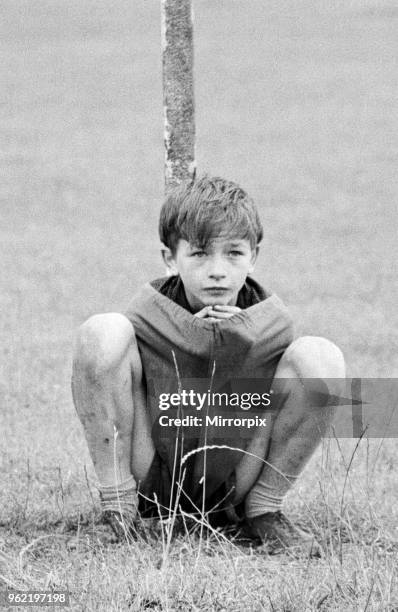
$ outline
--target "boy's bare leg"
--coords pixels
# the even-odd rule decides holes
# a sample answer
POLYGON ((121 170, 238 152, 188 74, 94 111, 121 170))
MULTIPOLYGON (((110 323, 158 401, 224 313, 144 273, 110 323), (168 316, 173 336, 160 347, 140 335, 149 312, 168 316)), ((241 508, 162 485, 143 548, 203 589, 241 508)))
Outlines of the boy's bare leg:
POLYGON ((242 499, 249 490, 245 502, 245 514, 249 521, 266 514, 280 511, 284 497, 296 480, 317 447, 322 437, 329 428, 333 415, 333 410, 329 407, 312 406, 309 400, 309 393, 319 379, 319 390, 323 391, 326 383, 329 393, 338 395, 342 391, 340 382, 345 376, 344 358, 340 350, 332 343, 324 338, 310 337, 302 337, 293 342, 285 352, 279 363, 272 387, 275 394, 290 392, 275 420, 272 430, 259 431, 248 449, 255 454, 266 458, 268 465, 264 465, 261 461, 245 457, 240 463, 236 472, 237 500, 242 499))
POLYGON ((145 395, 142 383, 142 367, 132 323, 118 312, 92 316, 79 330, 73 364, 72 391, 76 409, 83 426, 89 450, 100 484, 100 491, 104 509, 111 508, 115 504, 120 508, 122 503, 133 516, 136 503, 136 482, 144 479, 150 467, 154 454, 154 449, 145 408, 145 395))

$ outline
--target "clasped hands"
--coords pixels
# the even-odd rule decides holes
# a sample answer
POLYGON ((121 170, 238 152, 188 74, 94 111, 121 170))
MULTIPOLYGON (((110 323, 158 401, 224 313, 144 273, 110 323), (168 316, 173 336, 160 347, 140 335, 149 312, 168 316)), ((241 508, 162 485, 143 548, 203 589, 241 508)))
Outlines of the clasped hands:
POLYGON ((242 310, 238 306, 220 305, 210 305, 205 307, 193 315, 199 318, 204 318, 211 321, 216 321, 230 318, 242 310))

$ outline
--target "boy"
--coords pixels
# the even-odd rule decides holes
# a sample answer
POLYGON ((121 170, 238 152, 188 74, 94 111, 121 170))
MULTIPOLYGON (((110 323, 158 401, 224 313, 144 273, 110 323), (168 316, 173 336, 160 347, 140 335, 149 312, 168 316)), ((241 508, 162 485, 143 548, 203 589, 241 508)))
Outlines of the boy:
POLYGON ((264 230, 253 202, 240 186, 219 178, 204 177, 171 189, 161 210, 159 228, 163 258, 170 275, 146 285, 132 302, 125 315, 113 313, 92 316, 79 330, 74 361, 72 386, 75 405, 83 427, 100 485, 99 490, 104 517, 120 535, 134 525, 137 509, 144 515, 166 513, 176 504, 181 511, 209 511, 213 521, 236 520, 240 512, 245 534, 266 544, 270 553, 298 546, 309 554, 318 555, 320 550, 313 536, 293 525, 281 512, 283 499, 318 445, 333 416, 331 409, 312 402, 312 392, 326 389, 332 395, 340 392, 338 380, 346 376, 342 352, 328 340, 316 337, 293 338, 292 324, 284 304, 251 279, 264 230), (243 418, 229 419, 224 416, 252 417, 252 409, 256 410, 255 427, 243 418), (268 412, 259 413, 259 398, 267 399, 268 412), (232 396, 246 399, 239 405, 228 404, 232 396))

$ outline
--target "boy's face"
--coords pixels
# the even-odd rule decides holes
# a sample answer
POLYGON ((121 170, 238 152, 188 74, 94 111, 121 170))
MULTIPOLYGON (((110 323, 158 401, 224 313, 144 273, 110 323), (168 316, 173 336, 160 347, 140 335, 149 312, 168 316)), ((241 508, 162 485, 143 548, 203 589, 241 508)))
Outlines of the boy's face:
POLYGON ((179 274, 183 283, 187 299, 193 311, 197 312, 206 306, 213 305, 228 305, 235 306, 238 294, 244 283, 248 274, 253 271, 259 248, 252 249, 248 239, 218 237, 204 248, 197 247, 180 238, 174 255, 167 249, 162 250, 163 259, 173 274, 179 274))

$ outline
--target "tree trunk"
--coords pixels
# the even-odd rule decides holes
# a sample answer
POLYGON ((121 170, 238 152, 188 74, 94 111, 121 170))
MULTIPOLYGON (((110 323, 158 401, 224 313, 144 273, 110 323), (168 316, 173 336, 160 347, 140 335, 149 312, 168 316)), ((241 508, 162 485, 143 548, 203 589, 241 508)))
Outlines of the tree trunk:
POLYGON ((194 108, 193 73, 193 20, 191 0, 161 0, 162 18, 162 54, 163 76, 164 130, 165 154, 165 185, 174 184, 193 177, 195 172, 195 131, 194 108))

